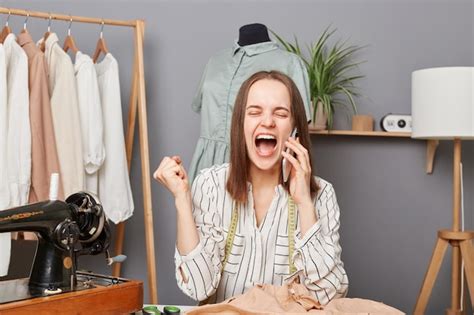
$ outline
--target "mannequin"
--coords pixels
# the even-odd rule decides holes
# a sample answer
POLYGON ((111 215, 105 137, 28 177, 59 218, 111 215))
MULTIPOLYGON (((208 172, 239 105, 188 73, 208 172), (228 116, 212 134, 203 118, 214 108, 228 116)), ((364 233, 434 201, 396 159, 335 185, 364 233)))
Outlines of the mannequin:
POLYGON ((259 23, 242 25, 239 30, 239 39, 230 47, 217 53, 209 59, 197 91, 192 102, 192 107, 194 111, 201 114, 201 135, 197 142, 195 152, 191 161, 188 174, 191 183, 200 171, 213 165, 227 163, 229 156, 230 148, 229 143, 230 125, 235 98, 242 83, 254 73, 263 70, 277 70, 291 77, 297 86, 304 100, 307 117, 311 117, 310 97, 308 85, 307 71, 303 62, 298 56, 280 48, 275 41, 270 40, 268 28, 264 25, 259 23))
POLYGON ((269 42, 270 40, 267 28, 265 25, 258 23, 252 23, 254 24, 249 24, 242 26, 239 30, 239 37, 238 44, 241 46, 245 46, 265 42, 269 42))

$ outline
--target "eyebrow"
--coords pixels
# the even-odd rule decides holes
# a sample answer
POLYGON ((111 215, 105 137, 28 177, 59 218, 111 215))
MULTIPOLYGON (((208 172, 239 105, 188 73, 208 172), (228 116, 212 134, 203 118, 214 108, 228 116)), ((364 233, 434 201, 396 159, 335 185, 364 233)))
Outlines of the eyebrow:
MULTIPOLYGON (((246 110, 251 109, 261 109, 263 108, 259 105, 250 105, 246 107, 246 110)), ((284 110, 288 112, 289 112, 291 111, 287 108, 282 106, 279 106, 274 109, 275 110, 284 110)))

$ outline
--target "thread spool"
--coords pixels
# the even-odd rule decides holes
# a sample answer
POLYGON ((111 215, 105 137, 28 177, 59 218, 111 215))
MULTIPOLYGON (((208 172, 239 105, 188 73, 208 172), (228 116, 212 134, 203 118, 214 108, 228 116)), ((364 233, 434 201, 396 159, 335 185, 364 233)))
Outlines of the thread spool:
POLYGON ((51 176, 50 181, 49 200, 57 200, 58 194, 59 177, 59 173, 52 173, 51 176))

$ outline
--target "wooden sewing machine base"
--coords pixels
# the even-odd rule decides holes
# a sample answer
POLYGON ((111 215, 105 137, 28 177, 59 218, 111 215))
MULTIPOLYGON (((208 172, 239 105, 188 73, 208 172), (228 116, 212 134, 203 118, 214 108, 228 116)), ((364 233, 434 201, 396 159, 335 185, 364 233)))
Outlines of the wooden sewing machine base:
POLYGON ((139 281, 123 279, 78 272, 78 277, 84 277, 91 280, 93 287, 53 295, 38 297, 30 297, 20 291, 25 291, 25 284, 27 287, 28 279, 19 279, 0 282, 0 291, 11 292, 15 294, 25 295, 26 299, 10 302, 0 303, 0 314, 4 315, 15 314, 15 315, 22 314, 129 314, 140 310, 143 305, 143 283, 139 281), (98 282, 93 279, 100 279, 98 282))
MULTIPOLYGON (((438 233, 438 237, 431 260, 415 307, 414 314, 416 315, 420 315, 424 314, 428 301, 439 271, 448 245, 450 245, 459 251, 460 257, 464 264, 464 270, 468 287, 470 294, 471 303, 474 303, 474 250, 471 242, 474 238, 474 231, 461 231, 440 230, 438 233)), ((466 313, 456 307, 455 309, 451 308, 446 311, 446 315, 462 315, 466 313)), ((455 292, 458 293, 454 297, 458 302, 460 292, 455 292)))

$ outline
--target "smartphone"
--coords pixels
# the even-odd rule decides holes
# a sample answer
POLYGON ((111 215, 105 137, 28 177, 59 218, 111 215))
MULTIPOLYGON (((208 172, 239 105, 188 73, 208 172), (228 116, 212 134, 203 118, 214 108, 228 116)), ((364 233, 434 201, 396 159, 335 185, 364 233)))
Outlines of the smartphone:
MULTIPOLYGON (((283 158, 282 161, 282 165, 283 181, 286 183, 288 180, 291 169, 291 163, 288 162, 286 158, 283 158)), ((290 136, 291 137, 296 138, 297 134, 297 130, 295 126, 290 136)), ((290 154, 294 155, 291 149, 289 148, 287 148, 285 152, 289 154, 290 154)))

